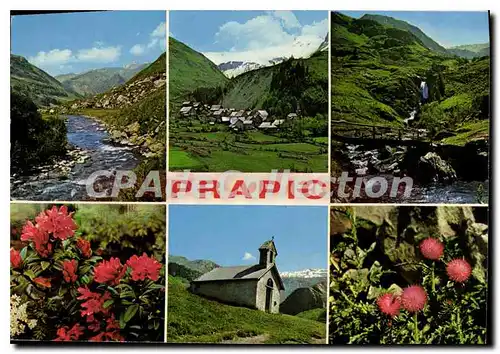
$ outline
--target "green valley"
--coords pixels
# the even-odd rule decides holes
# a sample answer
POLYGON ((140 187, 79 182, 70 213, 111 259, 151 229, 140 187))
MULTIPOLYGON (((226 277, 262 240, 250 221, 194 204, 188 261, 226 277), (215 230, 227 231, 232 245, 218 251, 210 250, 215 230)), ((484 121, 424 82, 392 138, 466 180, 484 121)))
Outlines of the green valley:
POLYGON ((229 170, 238 170, 244 172, 269 172, 274 169, 289 169, 296 172, 326 172, 328 168, 327 154, 328 118, 328 52, 318 51, 305 59, 290 58, 279 64, 250 71, 229 79, 207 57, 170 37, 170 60, 169 64, 170 80, 170 137, 169 164, 170 170, 183 170, 221 172, 229 170))
POLYGON ((42 70, 28 62, 24 57, 11 54, 10 59, 10 81, 11 91, 15 93, 27 96, 38 106, 45 106, 54 105, 64 101, 72 100, 79 97, 79 94, 72 90, 65 87, 57 80, 42 70))
POLYGON ((141 70, 148 66, 148 64, 133 64, 121 68, 115 67, 96 69, 79 74, 65 74, 56 76, 55 79, 61 82, 66 89, 70 91, 75 92, 83 96, 91 96, 105 92, 112 88, 123 84, 141 70))
MULTIPOLYGON (((487 147, 489 139, 490 99, 490 56, 479 56, 469 59, 454 54, 440 45, 416 26, 389 16, 366 14, 356 18, 335 11, 331 15, 331 65, 332 173, 348 170, 361 175, 391 174, 395 176, 411 176, 419 186, 431 183, 451 184, 457 181, 485 181, 488 175, 487 158, 487 147), (435 164, 426 159, 435 159, 435 164)), ((467 185, 470 200, 476 200, 476 185, 467 185)), ((487 46, 470 46, 479 53, 487 46)))

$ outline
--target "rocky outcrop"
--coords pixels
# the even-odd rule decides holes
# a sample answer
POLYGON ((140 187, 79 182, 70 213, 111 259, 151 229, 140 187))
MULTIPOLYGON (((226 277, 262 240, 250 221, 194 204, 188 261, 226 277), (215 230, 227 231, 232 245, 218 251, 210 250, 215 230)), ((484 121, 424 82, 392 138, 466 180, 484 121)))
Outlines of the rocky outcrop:
POLYGON ((416 174, 416 178, 419 183, 426 184, 432 182, 437 182, 450 183, 456 180, 457 176, 455 171, 451 165, 442 159, 439 155, 434 152, 429 152, 420 158, 417 165, 416 174))
POLYGON ((291 315, 295 315, 302 312, 318 308, 325 308, 327 299, 327 289, 326 280, 311 287, 297 289, 284 300, 280 305, 280 312, 291 315))
MULTIPOLYGON (((457 240, 467 252, 461 256, 469 260, 473 266, 473 275, 483 282, 486 278, 486 261, 488 250, 488 225, 476 221, 475 208, 468 206, 440 206, 436 207, 428 206, 421 207, 407 206, 379 206, 365 206, 352 208, 356 216, 357 235, 359 242, 369 245, 376 241, 376 251, 382 253, 374 259, 383 259, 393 265, 398 264, 401 271, 401 275, 410 282, 418 279, 418 271, 413 265, 422 259, 418 246, 422 239, 432 236, 447 240, 457 240)), ((331 216, 331 231, 332 237, 338 237, 353 227, 352 222, 345 210, 333 208, 331 216)))
POLYGON ((71 106, 72 111, 84 108, 96 108, 113 109, 126 107, 138 102, 166 85, 166 73, 164 72, 143 78, 143 79, 133 81, 125 85, 117 87, 101 95, 96 96, 92 98, 75 102, 71 106))
POLYGON ((142 135, 139 122, 135 122, 129 125, 123 130, 115 129, 112 127, 107 127, 110 134, 110 139, 113 143, 124 146, 137 147, 140 153, 146 158, 161 154, 164 150, 164 145, 153 138, 159 133, 160 129, 166 130, 165 121, 160 121, 154 131, 143 134, 142 135))

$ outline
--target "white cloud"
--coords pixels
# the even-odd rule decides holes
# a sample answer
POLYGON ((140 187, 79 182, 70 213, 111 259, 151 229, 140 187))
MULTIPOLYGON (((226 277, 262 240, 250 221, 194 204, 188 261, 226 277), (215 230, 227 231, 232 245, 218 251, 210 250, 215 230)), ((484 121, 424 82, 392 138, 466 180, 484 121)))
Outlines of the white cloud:
POLYGON ((301 30, 301 34, 305 36, 306 35, 310 35, 322 37, 324 38, 326 35, 328 31, 328 20, 327 18, 319 22, 313 22, 312 24, 308 25, 304 25, 301 30))
POLYGON ((317 50, 328 32, 328 20, 326 14, 324 20, 302 25, 292 11, 273 11, 255 17, 243 23, 232 21, 224 23, 215 35, 215 42, 230 49, 222 52, 205 52, 204 55, 217 64, 229 61, 251 61, 264 65, 268 65, 270 59, 285 57, 307 57, 317 50))
POLYGON ((28 60, 30 62, 34 65, 40 67, 44 67, 64 64, 71 61, 72 55, 72 51, 68 49, 54 49, 47 52, 41 51, 37 53, 37 55, 33 57, 29 57, 28 60))
POLYGON ((130 49, 130 53, 136 56, 140 56, 140 55, 144 54, 145 50, 144 46, 140 44, 136 44, 130 49))
POLYGON ((86 62, 92 62, 107 63, 114 62, 120 57, 121 53, 121 49, 119 46, 101 47, 99 48, 95 47, 88 49, 82 49, 78 51, 76 55, 77 61, 86 62))
POLYGON ((155 37, 165 37, 166 31, 166 24, 165 22, 161 22, 150 35, 150 36, 155 37))
POLYGON ((242 260, 246 261, 250 260, 254 260, 257 258, 250 253, 249 252, 245 252, 243 258, 242 256, 242 260))
POLYGON ((271 14, 275 17, 278 18, 282 21, 283 25, 284 28, 287 29, 300 28, 301 26, 300 22, 292 11, 275 11, 271 14))
POLYGON ((158 48, 162 50, 166 49, 166 22, 162 22, 149 34, 150 38, 148 43, 144 44, 136 44, 130 49, 130 53, 137 56, 145 54, 148 50, 152 50, 158 48))
POLYGON ((237 51, 249 49, 261 49, 264 47, 273 46, 293 40, 293 35, 284 31, 281 20, 271 15, 261 15, 249 20, 245 23, 241 23, 234 21, 227 22, 221 26, 215 36, 216 42, 226 44, 232 46, 230 51, 237 51))

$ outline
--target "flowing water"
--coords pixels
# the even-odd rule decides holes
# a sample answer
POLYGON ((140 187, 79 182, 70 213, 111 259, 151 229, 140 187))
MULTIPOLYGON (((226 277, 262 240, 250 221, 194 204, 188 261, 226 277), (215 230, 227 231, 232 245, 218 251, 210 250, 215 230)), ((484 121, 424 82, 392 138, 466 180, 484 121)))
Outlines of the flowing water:
POLYGON ((109 142, 109 135, 104 126, 93 120, 83 116, 67 116, 67 139, 70 144, 87 152, 89 157, 85 162, 76 164, 71 170, 67 177, 63 179, 59 176, 51 176, 50 171, 36 175, 17 178, 18 183, 11 187, 11 198, 15 200, 65 200, 84 200, 89 199, 86 190, 86 182, 89 176, 94 172, 102 170, 114 171, 119 170, 130 170, 136 167, 140 161, 137 154, 130 147, 116 146, 109 142))
MULTIPOLYGON (((363 185, 372 178, 377 177, 381 177, 387 180, 389 185, 388 192, 378 199, 368 198, 366 194, 362 194, 356 198, 355 202, 386 203, 413 203, 418 204, 422 203, 433 204, 477 204, 488 203, 489 193, 489 181, 464 181, 459 179, 449 184, 441 183, 433 183, 426 185, 420 185, 414 182, 410 197, 401 197, 406 184, 403 184, 400 189, 401 195, 396 198, 388 197, 392 187, 392 182, 394 175, 389 172, 369 173, 369 165, 381 158, 381 150, 368 150, 358 145, 345 144, 342 148, 344 161, 349 170, 354 171, 354 176, 363 176, 364 181, 363 185)), ((387 166, 395 160, 393 160, 385 165, 387 166)))

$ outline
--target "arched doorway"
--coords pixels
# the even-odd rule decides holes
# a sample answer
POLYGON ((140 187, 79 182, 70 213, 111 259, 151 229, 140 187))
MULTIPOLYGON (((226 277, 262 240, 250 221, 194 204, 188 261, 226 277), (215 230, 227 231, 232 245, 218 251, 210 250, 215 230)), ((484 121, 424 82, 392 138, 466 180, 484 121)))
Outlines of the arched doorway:
POLYGON ((272 278, 268 279, 266 286, 266 294, 265 311, 267 312, 271 312, 272 306, 272 296, 274 285, 272 278))

